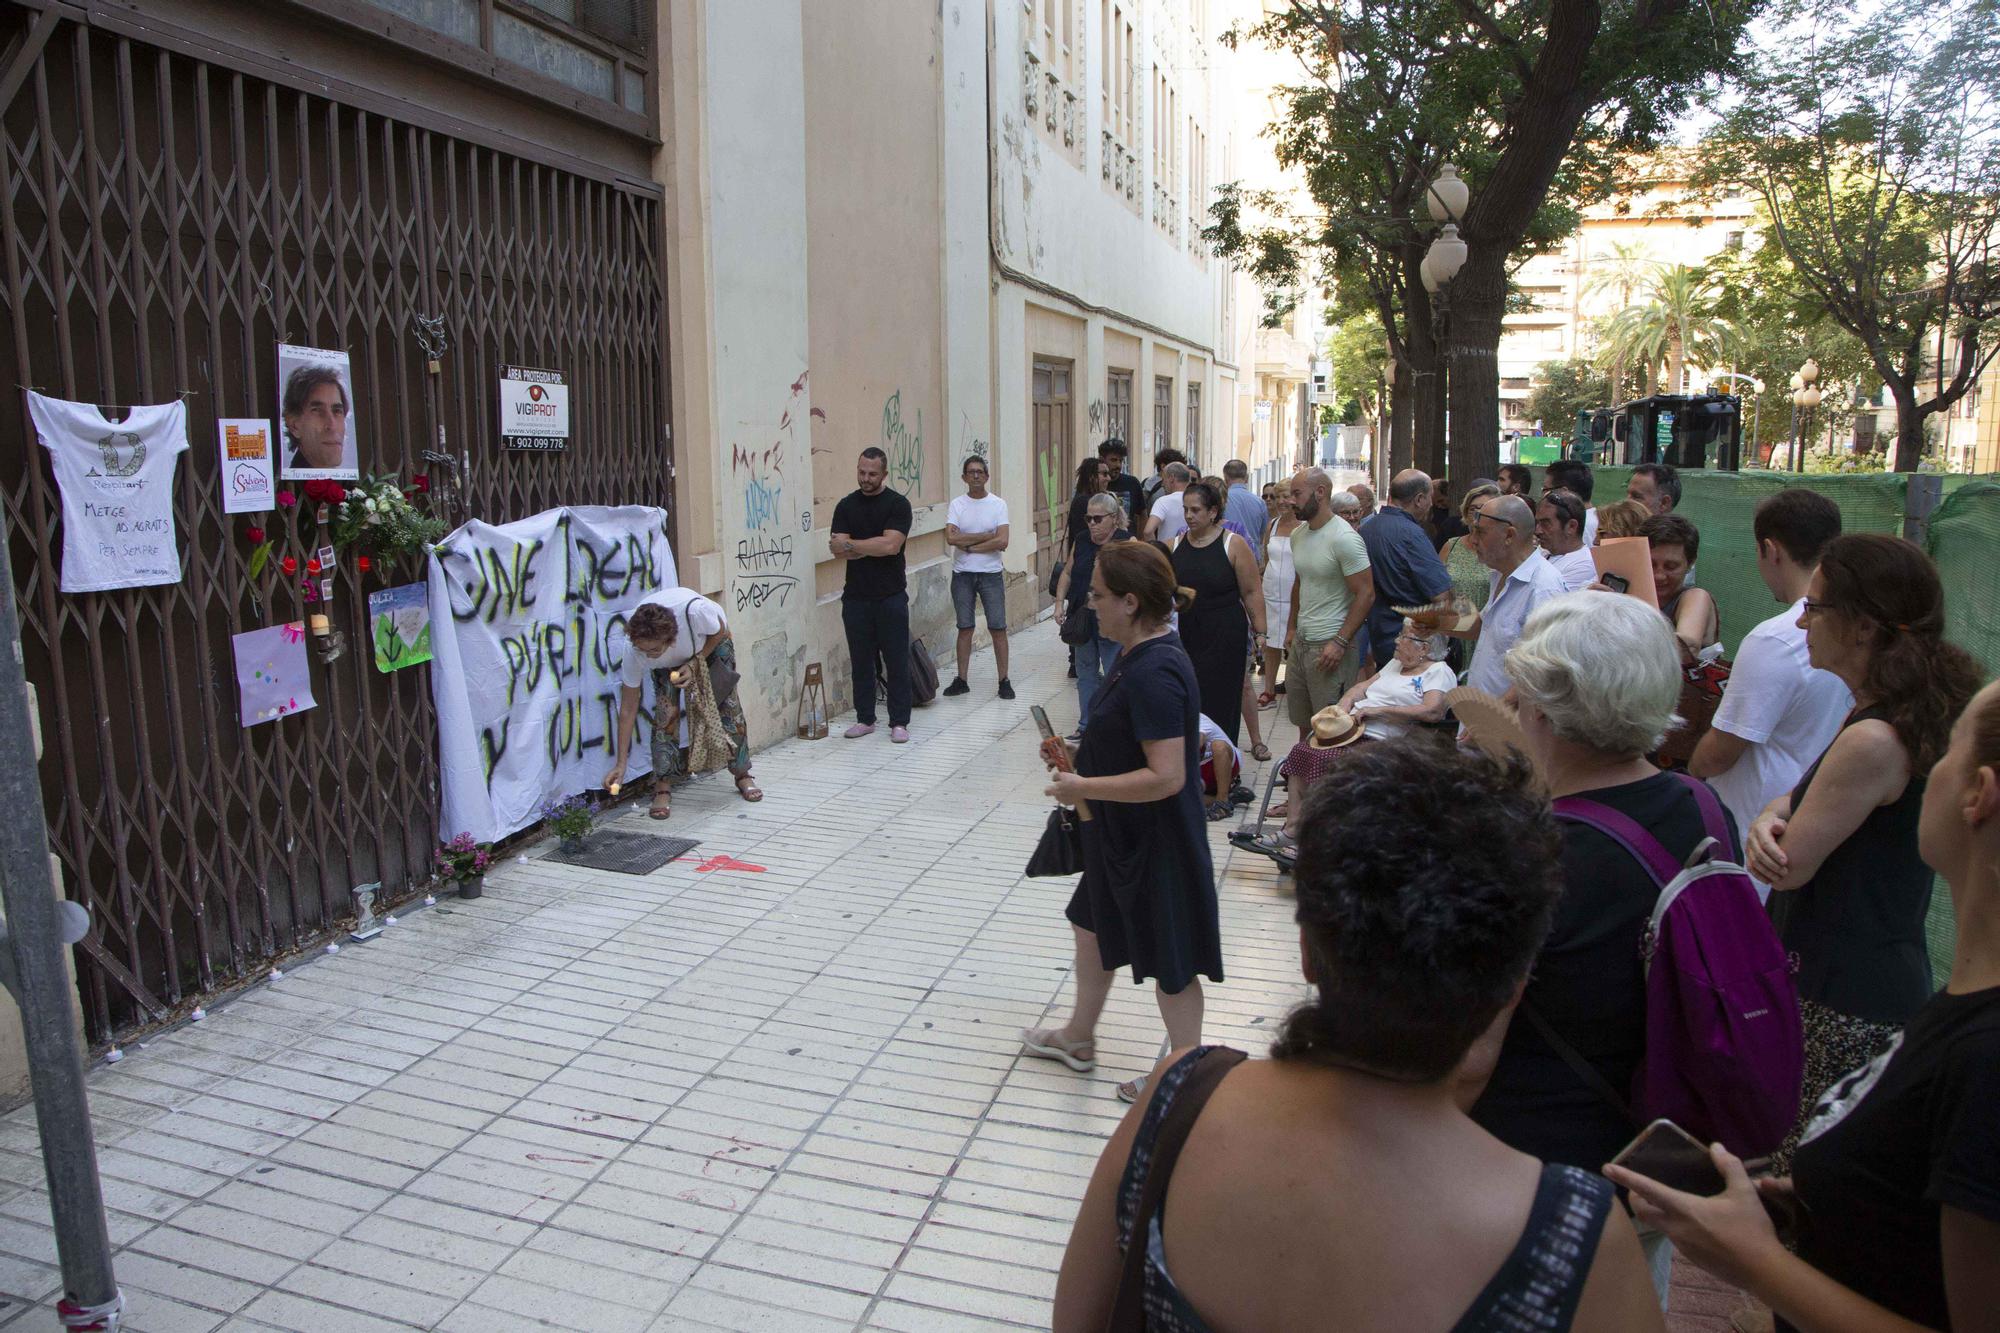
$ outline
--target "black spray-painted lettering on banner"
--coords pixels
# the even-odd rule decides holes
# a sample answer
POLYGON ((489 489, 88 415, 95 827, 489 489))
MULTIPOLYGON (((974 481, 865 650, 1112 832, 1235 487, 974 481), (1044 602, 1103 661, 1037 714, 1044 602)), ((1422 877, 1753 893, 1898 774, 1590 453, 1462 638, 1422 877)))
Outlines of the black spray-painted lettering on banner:
POLYGON ((623 663, 623 631, 627 617, 621 612, 595 617, 579 608, 564 623, 536 622, 523 627, 519 632, 498 639, 508 670, 507 702, 512 708, 523 688, 532 695, 546 675, 552 675, 559 690, 571 680, 586 675, 586 667, 599 678, 617 672, 623 663), (621 646, 613 650, 614 635, 621 646))
POLYGON ((482 620, 491 625, 503 619, 517 619, 531 612, 536 595, 535 581, 539 572, 538 560, 546 544, 540 539, 507 547, 489 547, 476 551, 471 558, 472 570, 458 579, 465 600, 453 599, 452 616, 461 623, 482 620))
MULTIPOLYGON (((552 771, 565 759, 581 759, 593 751, 614 752, 620 691, 615 686, 591 696, 562 699, 549 719, 545 737, 546 759, 552 771)), ((649 735, 652 728, 652 711, 642 706, 635 726, 640 738, 649 735)))
POLYGON ((493 727, 481 728, 480 745, 486 780, 490 791, 498 764, 507 751, 511 718, 504 717, 500 719, 497 736, 493 727))

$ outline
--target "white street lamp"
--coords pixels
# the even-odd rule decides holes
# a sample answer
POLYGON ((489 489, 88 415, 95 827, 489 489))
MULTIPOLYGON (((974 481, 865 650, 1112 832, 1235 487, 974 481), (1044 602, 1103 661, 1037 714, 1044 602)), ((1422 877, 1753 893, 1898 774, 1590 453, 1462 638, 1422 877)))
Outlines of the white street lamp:
POLYGON ((1456 224, 1446 223, 1428 248, 1425 263, 1440 287, 1452 282, 1466 261, 1468 253, 1467 243, 1461 239, 1456 224))
POLYGON ((1439 177, 1429 186, 1427 202, 1430 215, 1434 223, 1457 222, 1462 219, 1469 202, 1469 187, 1460 177, 1456 165, 1447 163, 1441 166, 1439 177))

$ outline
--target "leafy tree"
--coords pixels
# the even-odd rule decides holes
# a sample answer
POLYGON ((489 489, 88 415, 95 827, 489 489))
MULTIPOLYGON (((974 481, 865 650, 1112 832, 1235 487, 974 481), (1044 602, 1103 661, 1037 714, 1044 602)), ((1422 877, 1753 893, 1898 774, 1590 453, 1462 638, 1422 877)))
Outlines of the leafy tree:
POLYGON ((1528 418, 1540 421, 1542 432, 1562 436, 1574 425, 1579 412, 1610 406, 1612 402, 1612 381, 1595 363, 1583 358, 1544 362, 1535 372, 1535 385, 1526 404, 1528 418))
POLYGON ((1387 337, 1380 321, 1373 311, 1342 320, 1330 335, 1327 348, 1330 366, 1330 382, 1337 399, 1354 407, 1354 415, 1341 418, 1349 424, 1365 422, 1375 449, 1383 446, 1380 416, 1388 398, 1387 373, 1390 358, 1387 337))
POLYGON ((2000 347, 2000 22, 1996 0, 1939 0, 1916 17, 1818 0, 1791 0, 1736 103, 1709 138, 1698 181, 1742 183, 1757 192, 1769 217, 1771 236, 1827 318, 1856 337, 1897 408, 1896 470, 1914 470, 1922 452, 1926 419, 1949 408, 1970 390, 2000 347))
POLYGON ((1614 155, 1652 145, 1700 81, 1730 67, 1741 28, 1761 0, 1645 0, 1615 7, 1589 0, 1288 0, 1250 30, 1253 37, 1298 58, 1305 79, 1279 92, 1280 117, 1271 130, 1279 163, 1300 168, 1317 211, 1309 218, 1246 225, 1244 194, 1224 192, 1206 238, 1276 291, 1307 280, 1360 292, 1376 307, 1396 369, 1392 408, 1395 458, 1407 428, 1419 428, 1434 455, 1446 417, 1437 372, 1448 369, 1452 472, 1491 475, 1498 463, 1498 350, 1512 267, 1574 229, 1577 208, 1604 195, 1614 155), (1422 286, 1420 268, 1433 231, 1426 210, 1426 187, 1444 162, 1456 162, 1472 191, 1461 225, 1468 259, 1435 308, 1422 286))
POLYGON ((1717 313, 1735 329, 1731 368, 1764 384, 1763 394, 1737 381, 1730 386, 1744 398, 1745 457, 1783 463, 1789 456, 1794 425, 1788 380, 1809 358, 1818 362, 1823 398, 1813 426, 1840 419, 1881 388, 1868 353, 1858 339, 1834 322, 1817 296, 1804 284, 1782 247, 1769 239, 1769 225, 1762 218, 1751 236, 1764 239, 1737 252, 1718 255, 1707 266, 1717 281, 1717 313))

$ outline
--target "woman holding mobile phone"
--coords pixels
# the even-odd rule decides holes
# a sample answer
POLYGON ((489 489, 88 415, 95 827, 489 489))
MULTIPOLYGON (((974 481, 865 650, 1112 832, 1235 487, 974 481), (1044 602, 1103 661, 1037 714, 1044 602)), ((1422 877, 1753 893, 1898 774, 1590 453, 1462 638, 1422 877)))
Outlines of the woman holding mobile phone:
POLYGON ((1717 1144, 1709 1152, 1728 1184, 1719 1196, 1700 1198, 1615 1166, 1605 1174, 1630 1191, 1639 1218, 1666 1231, 1681 1254, 1771 1306, 1781 1328, 1859 1333, 1910 1329, 2000 1330, 2000 685, 1988 685, 1960 716, 1923 792, 1917 837, 1923 858, 1948 884, 1957 933, 1951 977, 1875 1060, 1838 1081, 1818 1100, 1787 1179, 1751 1182, 1741 1162, 1717 1144), (1786 1250, 1759 1201, 1760 1194, 1796 1217, 1797 1253, 1786 1250))
MULTIPOLYGON (((1223 980, 1217 902, 1199 772, 1199 693, 1192 664, 1168 624, 1180 593, 1166 558, 1148 543, 1120 542, 1100 548, 1091 575, 1088 602, 1099 618, 1099 632, 1118 644, 1118 659, 1103 680, 1072 764, 1064 741, 1046 739, 1043 754, 1054 771, 1048 794, 1067 806, 1087 800, 1092 818, 1082 825, 1083 873, 1066 911, 1075 936, 1075 1000, 1069 1021, 1057 1028, 1023 1031, 1025 1051, 1087 1073, 1095 1068, 1094 1032, 1117 970, 1130 966, 1134 982, 1155 978, 1158 1003, 1172 1046, 1199 1043, 1204 998, 1198 975, 1223 980)), ((1144 1081, 1138 1078, 1119 1087, 1119 1097, 1131 1102, 1144 1081)))
POLYGON ((1454 1333, 1645 1333, 1663 1324, 1632 1227, 1596 1170, 1540 1162, 1485 1133, 1464 1113, 1489 1071, 1561 894, 1557 827, 1526 763, 1501 764, 1469 752, 1390 742, 1370 747, 1322 778, 1302 800, 1306 815, 1296 871, 1298 955, 1310 996, 1286 1017, 1265 1060, 1216 1047, 1172 1051, 1103 1151, 1083 1198, 1057 1280, 1052 1325, 1056 1333, 1101 1331, 1121 1295, 1121 1256, 1141 1246, 1146 1326, 1158 1333, 1225 1331, 1454 1333))

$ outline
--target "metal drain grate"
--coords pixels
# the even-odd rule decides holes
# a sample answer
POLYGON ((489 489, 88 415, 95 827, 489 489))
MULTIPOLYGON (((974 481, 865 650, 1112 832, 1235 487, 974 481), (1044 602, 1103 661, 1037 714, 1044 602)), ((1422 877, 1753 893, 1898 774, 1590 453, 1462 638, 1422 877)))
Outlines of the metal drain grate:
POLYGON ((559 844, 544 859, 565 864, 613 872, 637 875, 650 874, 677 857, 685 855, 699 844, 696 840, 601 829, 592 832, 581 849, 574 852, 564 851, 559 844))

